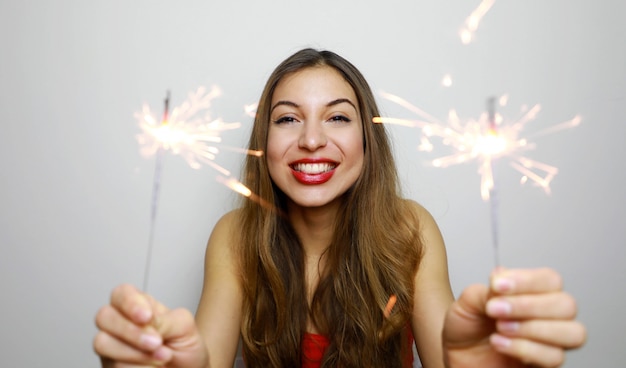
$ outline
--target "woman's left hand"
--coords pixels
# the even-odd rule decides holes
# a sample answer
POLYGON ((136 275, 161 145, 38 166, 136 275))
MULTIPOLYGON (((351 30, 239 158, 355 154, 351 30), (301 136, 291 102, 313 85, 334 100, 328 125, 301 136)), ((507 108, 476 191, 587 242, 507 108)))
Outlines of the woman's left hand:
POLYGON ((490 287, 482 285, 474 285, 467 288, 448 310, 444 323, 443 342, 446 365, 451 368, 476 367, 488 368, 536 366, 543 367, 557 367, 563 364, 566 350, 577 348, 583 345, 586 339, 586 329, 581 323, 575 320, 577 309, 576 302, 572 296, 562 291, 562 279, 558 273, 550 269, 498 269, 492 273, 490 287))

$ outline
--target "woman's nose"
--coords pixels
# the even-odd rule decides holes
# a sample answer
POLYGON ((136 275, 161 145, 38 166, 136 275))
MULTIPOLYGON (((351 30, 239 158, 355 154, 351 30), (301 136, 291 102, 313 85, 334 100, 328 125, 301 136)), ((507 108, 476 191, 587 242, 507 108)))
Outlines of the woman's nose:
POLYGON ((323 128, 322 123, 313 123, 305 122, 302 127, 302 130, 298 141, 299 147, 311 151, 313 151, 325 146, 328 141, 323 128))

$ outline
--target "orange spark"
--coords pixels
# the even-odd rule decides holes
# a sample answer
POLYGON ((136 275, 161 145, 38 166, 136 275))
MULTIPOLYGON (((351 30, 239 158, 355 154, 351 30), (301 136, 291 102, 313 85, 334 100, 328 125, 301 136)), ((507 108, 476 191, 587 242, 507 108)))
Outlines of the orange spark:
POLYGON ((393 294, 392 294, 389 299, 387 303, 383 313, 385 318, 389 318, 394 307, 397 301, 397 297, 393 294))

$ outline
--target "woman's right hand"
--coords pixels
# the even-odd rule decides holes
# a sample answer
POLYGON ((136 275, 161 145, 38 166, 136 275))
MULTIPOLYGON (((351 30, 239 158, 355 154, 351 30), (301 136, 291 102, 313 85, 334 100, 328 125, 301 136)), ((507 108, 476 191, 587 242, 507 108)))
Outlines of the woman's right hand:
POLYGON ((103 306, 96 315, 96 324, 99 330, 93 341, 94 350, 101 358, 103 367, 154 366, 172 368, 182 367, 195 368, 205 368, 208 364, 208 353, 191 312, 185 309, 170 310, 146 294, 126 283, 115 288, 111 295, 110 304, 103 306))

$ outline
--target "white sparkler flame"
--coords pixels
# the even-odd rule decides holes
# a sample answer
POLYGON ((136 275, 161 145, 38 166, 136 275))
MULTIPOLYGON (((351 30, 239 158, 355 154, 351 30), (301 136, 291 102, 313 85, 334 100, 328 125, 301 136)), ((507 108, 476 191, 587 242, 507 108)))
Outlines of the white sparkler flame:
MULTIPOLYGON (((454 110, 450 110, 447 123, 441 123, 407 101, 397 96, 382 92, 381 96, 400 105, 417 114, 422 120, 415 120, 380 117, 373 118, 375 123, 387 123, 420 128, 422 132, 418 149, 422 151, 432 151, 434 146, 432 140, 433 136, 441 139, 441 143, 452 148, 453 153, 446 156, 439 157, 431 161, 432 166, 444 168, 453 165, 476 161, 479 165, 479 173, 481 177, 481 195, 484 200, 488 200, 494 184, 492 168, 493 160, 503 157, 507 157, 511 159, 510 165, 523 175, 521 182, 524 183, 530 180, 550 194, 550 183, 558 172, 556 167, 524 157, 521 153, 535 148, 535 144, 529 142, 529 139, 521 136, 522 131, 529 122, 535 119, 540 109, 540 105, 536 105, 529 109, 516 121, 509 121, 500 114, 494 114, 492 124, 487 113, 482 114, 478 119, 469 119, 462 123, 454 110)), ((542 131, 535 135, 544 135, 579 125, 582 119, 579 115, 572 119, 542 131)), ((498 99, 500 104, 505 104, 508 99, 503 96, 498 99)))
POLYGON ((495 2, 495 0, 482 0, 478 7, 467 17, 462 28, 460 29, 459 34, 462 43, 466 45, 472 42, 474 39, 475 32, 476 32, 482 19, 485 15, 488 12, 495 2))
MULTIPOLYGON (((229 176, 230 172, 213 161, 221 150, 215 145, 221 142, 221 135, 222 131, 237 129, 242 125, 238 122, 227 123, 219 119, 213 119, 209 111, 212 101, 221 95, 221 91, 218 86, 214 86, 208 91, 203 87, 198 88, 195 92, 189 93, 188 98, 183 104, 173 109, 171 113, 163 121, 159 121, 156 116, 147 105, 143 106, 142 112, 135 115, 143 132, 137 137, 141 147, 140 153, 146 157, 153 156, 160 149, 168 150, 177 155, 182 156, 192 168, 197 169, 203 164, 207 164, 222 174, 229 176)), ((260 156, 260 152, 243 150, 243 152, 260 156)))

